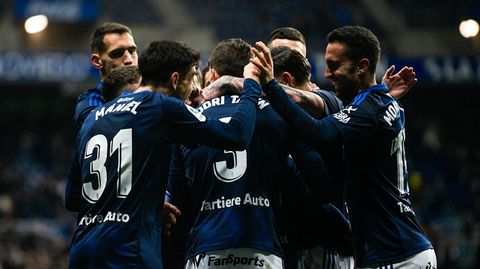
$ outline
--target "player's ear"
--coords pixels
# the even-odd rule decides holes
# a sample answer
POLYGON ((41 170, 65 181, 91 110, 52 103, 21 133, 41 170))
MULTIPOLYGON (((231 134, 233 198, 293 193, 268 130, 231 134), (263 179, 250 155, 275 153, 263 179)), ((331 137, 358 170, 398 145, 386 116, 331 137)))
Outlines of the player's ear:
POLYGON ((103 67, 103 63, 99 54, 95 54, 95 53, 91 55, 91 63, 94 67, 94 68, 98 69, 102 69, 103 67))
POLYGON ((212 78, 211 82, 212 82, 218 79, 219 77, 220 79, 220 75, 216 72, 216 70, 211 67, 210 69, 211 75, 212 73, 212 78))
POLYGON ((180 77, 178 72, 173 72, 170 77, 169 82, 169 86, 170 84, 171 89, 176 90, 177 86, 178 87, 180 80, 179 82, 179 77, 180 77))
POLYGON ((359 60, 357 68, 357 71, 359 75, 367 72, 370 64, 369 60, 367 58, 363 58, 359 60))
POLYGON ((281 83, 289 86, 292 87, 294 86, 294 79, 292 75, 288 72, 282 72, 280 76, 280 80, 279 82, 281 83))

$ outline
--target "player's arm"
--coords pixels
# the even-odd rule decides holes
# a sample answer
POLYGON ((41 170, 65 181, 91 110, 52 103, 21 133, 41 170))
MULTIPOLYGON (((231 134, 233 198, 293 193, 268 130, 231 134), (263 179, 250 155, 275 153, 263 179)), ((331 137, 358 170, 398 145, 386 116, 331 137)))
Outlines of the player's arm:
POLYGON ((65 190, 65 206, 67 210, 75 212, 80 212, 83 206, 82 200, 82 186, 81 173, 79 165, 78 158, 77 154, 75 152, 70 168, 67 178, 65 190))
POLYGON ((189 191, 186 177, 185 176, 185 165, 181 150, 181 145, 175 144, 172 151, 170 161, 169 174, 167 184, 167 189, 165 195, 163 227, 164 231, 168 236, 171 233, 172 226, 176 224, 177 220, 181 215, 181 211, 187 206, 188 196, 189 191))
POLYGON ((237 94, 241 94, 243 86, 244 78, 241 78, 227 75, 223 75, 200 91, 203 96, 204 100, 210 100, 220 96, 224 95, 227 89, 231 91, 236 91, 237 94))
POLYGON ((408 92, 417 82, 416 74, 412 67, 405 66, 399 71, 395 74, 393 74, 396 66, 392 65, 387 70, 382 79, 382 82, 386 84, 390 94, 396 98, 399 99, 408 93, 408 92))
POLYGON ((79 131, 84 121, 90 112, 97 107, 105 103, 101 90, 99 85, 97 88, 87 90, 87 92, 83 93, 77 98, 77 102, 75 107, 74 122, 74 136, 79 131))
POLYGON ((282 88, 273 78, 273 63, 270 52, 263 42, 256 42, 256 48, 252 49, 256 57, 251 60, 252 63, 259 68, 264 75, 262 78, 262 85, 265 81, 269 81, 261 87, 267 95, 270 103, 275 110, 280 115, 291 125, 302 134, 303 139, 312 144, 320 142, 332 142, 337 143, 341 136, 340 130, 335 127, 334 123, 330 121, 328 116, 326 119, 319 120, 312 117, 308 114, 290 99, 282 88))
POLYGON ((261 89, 258 78, 259 70, 252 64, 248 64, 244 70, 244 75, 245 79, 243 85, 244 89, 237 106, 228 123, 224 123, 216 119, 209 120, 202 114, 199 111, 185 105, 169 106, 166 115, 171 115, 173 124, 168 133, 168 137, 180 143, 189 144, 195 143, 227 149, 238 150, 244 150, 252 138, 255 126, 257 109, 258 98, 260 97, 261 89))
POLYGON ((297 104, 301 107, 309 114, 313 117, 317 118, 321 118, 325 116, 325 104, 323 99, 315 93, 302 90, 294 88, 284 84, 280 84, 288 96, 297 104))

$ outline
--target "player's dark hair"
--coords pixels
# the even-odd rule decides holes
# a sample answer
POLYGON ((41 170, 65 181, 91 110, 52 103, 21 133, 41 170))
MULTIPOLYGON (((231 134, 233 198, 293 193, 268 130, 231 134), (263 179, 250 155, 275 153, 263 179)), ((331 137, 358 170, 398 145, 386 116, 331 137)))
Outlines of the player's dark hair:
POLYGON ((244 66, 248 64, 253 54, 251 51, 251 47, 248 43, 243 40, 239 38, 233 38, 221 41, 213 50, 209 61, 210 65, 220 76, 225 75, 229 75, 237 77, 243 77, 244 66))
POLYGON ((180 77, 179 80, 183 80, 188 72, 194 66, 198 66, 200 55, 198 52, 183 43, 174 41, 154 41, 149 44, 139 57, 138 64, 142 79, 141 85, 150 85, 154 87, 166 86, 171 76, 174 72, 178 72, 180 77))
POLYGON ((308 60, 299 52, 288 47, 284 46, 280 46, 271 49, 271 53, 273 61, 274 67, 274 73, 275 77, 280 76, 284 72, 288 72, 294 77, 297 84, 301 84, 305 83, 310 80, 311 66, 308 60))
POLYGON ((102 93, 104 97, 107 102, 119 96, 122 90, 126 85, 138 83, 141 77, 137 66, 131 65, 126 65, 128 66, 123 66, 113 69, 106 77, 103 81, 103 88, 102 93))
POLYGON ((201 73, 201 79, 202 77, 201 84, 202 88, 206 87, 205 86, 205 81, 206 83, 205 78, 206 74, 209 70, 210 68, 210 64, 208 64, 202 68, 201 73))
POLYGON ((115 33, 119 34, 128 33, 131 35, 133 35, 129 27, 126 26, 122 24, 114 22, 105 22, 97 27, 94 31, 94 32, 91 38, 91 49, 92 53, 101 53, 105 52, 106 48, 106 46, 103 39, 106 34, 115 33))
POLYGON ((290 40, 299 41, 303 44, 306 45, 305 39, 302 33, 298 30, 292 27, 280 27, 282 28, 277 28, 270 33, 269 38, 268 44, 270 44, 273 40, 278 39, 286 39, 290 40))
POLYGON ((369 68, 370 72, 375 73, 376 67, 378 63, 380 57, 381 51, 380 44, 378 39, 369 29, 359 26, 345 26, 336 29, 329 33, 327 37, 327 42, 330 43, 338 42, 346 45, 346 57, 352 60, 357 61, 363 58, 367 58, 370 62, 369 68))

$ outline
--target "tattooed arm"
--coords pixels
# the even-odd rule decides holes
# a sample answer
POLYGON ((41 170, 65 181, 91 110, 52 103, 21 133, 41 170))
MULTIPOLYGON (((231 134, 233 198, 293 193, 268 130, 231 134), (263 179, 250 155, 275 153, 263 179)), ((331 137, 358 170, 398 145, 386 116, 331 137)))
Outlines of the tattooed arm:
POLYGON ((325 105, 324 100, 318 95, 310 91, 306 91, 290 87, 289 85, 280 84, 283 89, 292 100, 299 105, 310 115, 315 118, 320 118, 324 117, 324 113, 325 105))

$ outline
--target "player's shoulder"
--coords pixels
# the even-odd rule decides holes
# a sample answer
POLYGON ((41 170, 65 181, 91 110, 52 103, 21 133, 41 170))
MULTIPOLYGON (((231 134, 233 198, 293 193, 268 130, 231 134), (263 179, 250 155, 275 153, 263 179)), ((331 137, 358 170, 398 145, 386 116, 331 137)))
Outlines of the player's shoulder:
POLYGON ((343 103, 333 91, 326 90, 318 88, 311 91, 323 99, 325 106, 325 115, 328 115, 336 113, 342 110, 343 108, 343 103))

